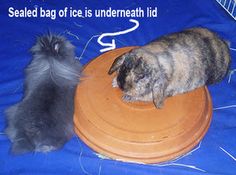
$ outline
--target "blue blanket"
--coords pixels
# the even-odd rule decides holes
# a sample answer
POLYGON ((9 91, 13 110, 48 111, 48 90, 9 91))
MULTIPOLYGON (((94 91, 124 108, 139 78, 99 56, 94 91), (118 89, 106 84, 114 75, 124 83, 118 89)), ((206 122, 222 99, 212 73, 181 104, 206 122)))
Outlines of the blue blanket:
POLYGON ((97 43, 97 37, 103 33, 122 31, 133 27, 134 23, 129 22, 130 17, 96 17, 93 13, 96 9, 128 9, 130 10, 140 8, 146 11, 147 7, 157 8, 157 17, 154 12, 152 17, 132 17, 139 21, 140 26, 135 30, 129 33, 111 37, 104 37, 102 41, 108 43, 115 39, 117 48, 127 46, 142 45, 164 34, 178 31, 195 26, 199 26, 206 27, 216 32, 231 43, 231 51, 232 59, 231 70, 236 69, 236 51, 232 50, 236 47, 236 21, 233 20, 215 0, 185 0, 145 1, 78 1, 74 0, 68 1, 64 0, 60 1, 48 0, 26 0, 22 1, 2 0, 0 8, 0 112, 0 174, 41 174, 45 175, 50 174, 73 174, 80 175, 84 174, 97 175, 122 175, 126 174, 130 175, 173 174, 183 175, 190 174, 213 174, 236 175, 236 74, 232 71, 230 75, 222 82, 209 87, 210 92, 212 97, 214 110, 212 123, 206 135, 199 145, 189 154, 177 160, 172 161, 157 165, 143 165, 131 163, 126 163, 98 157, 95 152, 88 147, 76 135, 60 150, 45 154, 39 153, 30 153, 18 156, 11 155, 9 151, 11 144, 4 132, 6 125, 4 110, 22 99, 23 91, 24 69, 30 61, 31 57, 29 50, 35 42, 36 37, 48 31, 64 34, 76 47, 76 53, 82 64, 85 64, 96 57, 101 54, 100 49, 106 48, 97 43), (45 17, 22 17, 11 17, 16 9, 24 9, 25 7, 29 9, 42 8, 45 10, 62 10, 68 7, 68 10, 76 10, 77 17, 64 17, 54 16, 52 13, 45 17), (85 9, 92 10, 92 16, 84 13, 85 9), (79 9, 82 9, 83 15, 79 14, 79 9))

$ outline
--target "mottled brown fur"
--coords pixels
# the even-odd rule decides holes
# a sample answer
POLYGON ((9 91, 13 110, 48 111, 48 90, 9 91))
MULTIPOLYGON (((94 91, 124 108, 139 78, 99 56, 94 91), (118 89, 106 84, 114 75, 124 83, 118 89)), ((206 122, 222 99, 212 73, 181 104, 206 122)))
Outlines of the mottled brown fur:
POLYGON ((129 52, 122 55, 116 59, 109 70, 109 74, 111 74, 115 71, 117 71, 117 76, 113 81, 113 86, 118 86, 123 90, 124 94, 123 99, 127 101, 134 101, 138 100, 143 101, 153 101, 157 108, 161 107, 166 97, 190 91, 202 86, 218 82, 224 78, 228 70, 230 62, 230 56, 228 46, 226 42, 220 38, 214 33, 204 28, 193 28, 184 31, 164 36, 144 46, 134 49, 129 52))

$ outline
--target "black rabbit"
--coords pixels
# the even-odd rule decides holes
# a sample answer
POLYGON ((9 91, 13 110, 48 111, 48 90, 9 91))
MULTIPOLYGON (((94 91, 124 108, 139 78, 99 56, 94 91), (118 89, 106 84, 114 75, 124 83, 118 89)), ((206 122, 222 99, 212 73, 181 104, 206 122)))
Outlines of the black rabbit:
POLYGON ((13 144, 12 149, 12 153, 23 153, 31 151, 46 152, 57 149, 63 146, 65 142, 71 138, 73 134, 73 121, 74 99, 75 89, 79 81, 82 68, 80 63, 75 59, 74 46, 67 40, 63 37, 58 35, 48 34, 38 38, 36 43, 31 50, 33 57, 32 61, 25 70, 24 95, 23 99, 20 102, 6 110, 8 125, 5 131, 13 144))

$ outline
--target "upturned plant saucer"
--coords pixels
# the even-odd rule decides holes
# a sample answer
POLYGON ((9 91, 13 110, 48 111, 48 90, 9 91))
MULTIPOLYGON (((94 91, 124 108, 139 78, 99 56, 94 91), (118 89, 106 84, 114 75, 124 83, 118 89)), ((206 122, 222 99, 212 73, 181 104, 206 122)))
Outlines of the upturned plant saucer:
POLYGON ((114 50, 103 54, 95 59, 86 66, 84 70, 84 77, 77 88, 75 99, 75 111, 74 115, 75 131, 80 138, 90 147, 97 152, 113 159, 131 162, 148 163, 157 163, 174 159, 187 153, 199 143, 207 131, 211 121, 212 111, 212 105, 210 96, 206 87, 199 88, 191 92, 167 98, 162 109, 156 109, 152 102, 148 103, 140 102, 124 102, 122 99, 122 93, 120 89, 112 87, 112 80, 116 73, 111 76, 107 73, 115 58, 124 53, 132 49, 134 47, 127 47, 114 50))

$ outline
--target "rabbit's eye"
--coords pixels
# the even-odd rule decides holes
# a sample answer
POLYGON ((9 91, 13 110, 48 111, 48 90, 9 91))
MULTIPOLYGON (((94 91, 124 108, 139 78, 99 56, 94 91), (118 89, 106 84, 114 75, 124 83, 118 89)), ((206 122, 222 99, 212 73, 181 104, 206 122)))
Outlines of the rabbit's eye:
POLYGON ((142 79, 146 76, 143 74, 139 74, 138 77, 138 79, 142 79))
POLYGON ((134 80, 136 83, 141 80, 145 78, 145 75, 143 74, 138 74, 135 78, 135 80, 134 80))

